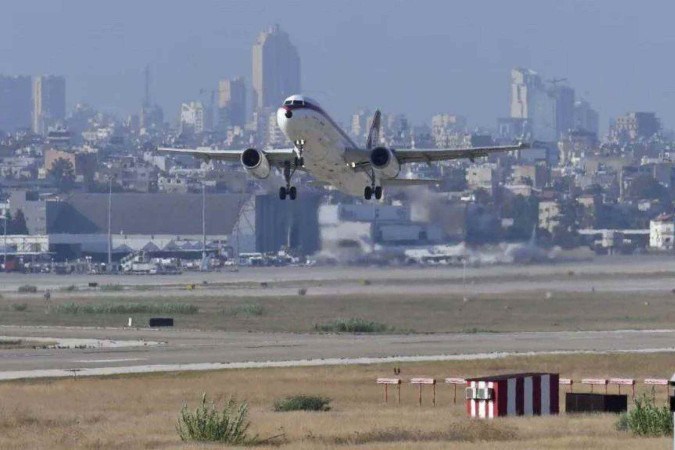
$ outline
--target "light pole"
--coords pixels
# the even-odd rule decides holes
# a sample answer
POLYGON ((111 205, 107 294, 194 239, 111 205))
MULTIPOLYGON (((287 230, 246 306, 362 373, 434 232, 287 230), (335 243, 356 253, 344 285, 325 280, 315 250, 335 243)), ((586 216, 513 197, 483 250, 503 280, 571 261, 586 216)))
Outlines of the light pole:
POLYGON ((4 272, 7 272, 7 224, 8 216, 7 218, 8 212, 6 208, 5 207, 3 217, 4 215, 4 223, 3 242, 3 268, 4 272))
POLYGON ((108 205, 107 212, 108 216, 107 242, 107 271, 110 272, 112 271, 112 247, 111 224, 111 216, 112 194, 112 176, 110 176, 109 179, 108 205))
POLYGON ((207 269, 206 264, 207 266, 206 259, 206 221, 205 223, 206 216, 205 193, 205 184, 206 183, 202 182, 202 271, 207 269))

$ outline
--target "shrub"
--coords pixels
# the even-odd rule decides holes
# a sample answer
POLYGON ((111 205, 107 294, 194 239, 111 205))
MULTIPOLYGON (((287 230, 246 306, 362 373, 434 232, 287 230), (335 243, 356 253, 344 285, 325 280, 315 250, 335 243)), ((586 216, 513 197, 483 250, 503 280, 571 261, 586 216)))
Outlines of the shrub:
POLYGON ((240 314, 248 316, 260 316, 264 314, 264 307, 258 304, 249 303, 240 306, 235 309, 235 315, 240 314))
POLYGON ((274 411, 280 412, 295 411, 328 411, 330 408, 329 404, 332 400, 326 397, 302 395, 295 395, 276 400, 274 403, 274 411))
POLYGON ((222 410, 218 411, 213 402, 207 402, 207 395, 203 393, 201 403, 194 411, 189 410, 186 403, 181 409, 176 429, 182 441, 200 441, 219 442, 234 445, 252 445, 258 443, 258 436, 249 436, 248 431, 250 424, 247 418, 248 412, 248 407, 246 402, 239 404, 232 399, 228 400, 222 410))
POLYGON ((28 306, 28 304, 26 303, 15 303, 11 305, 11 309, 14 311, 22 312, 27 310, 28 306))
POLYGON ((72 284, 71 285, 61 288, 62 291, 66 292, 70 292, 77 291, 78 289, 76 285, 72 284))
POLYGON ((105 291, 122 291, 124 287, 118 284, 106 284, 100 286, 100 290, 105 291))
POLYGON ((33 285, 23 285, 18 287, 18 292, 21 293, 36 293, 37 291, 37 287, 33 285))
POLYGON ((660 407, 655 405, 655 397, 652 392, 651 397, 644 393, 641 397, 634 399, 634 406, 629 412, 622 414, 616 425, 619 430, 630 431, 635 435, 640 436, 660 436, 671 435, 673 431, 672 416, 670 412, 669 407, 665 405, 660 407))
POLYGON ((367 321, 362 319, 353 319, 339 319, 323 324, 316 324, 314 329, 318 331, 331 332, 367 333, 387 332, 390 328, 383 324, 371 321, 367 321))
POLYGON ((159 314, 195 314, 200 310, 196 305, 181 303, 110 303, 80 304, 72 302, 55 306, 56 313, 73 314, 132 314, 136 313, 159 314))

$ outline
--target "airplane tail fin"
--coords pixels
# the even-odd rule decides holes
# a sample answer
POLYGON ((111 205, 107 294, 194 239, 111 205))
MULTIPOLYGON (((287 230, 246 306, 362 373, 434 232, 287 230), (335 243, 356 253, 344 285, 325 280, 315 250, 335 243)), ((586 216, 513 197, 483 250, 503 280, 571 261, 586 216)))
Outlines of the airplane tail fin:
POLYGON ((380 140, 380 133, 381 113, 379 109, 375 113, 369 132, 366 144, 366 149, 370 150, 378 145, 380 140))

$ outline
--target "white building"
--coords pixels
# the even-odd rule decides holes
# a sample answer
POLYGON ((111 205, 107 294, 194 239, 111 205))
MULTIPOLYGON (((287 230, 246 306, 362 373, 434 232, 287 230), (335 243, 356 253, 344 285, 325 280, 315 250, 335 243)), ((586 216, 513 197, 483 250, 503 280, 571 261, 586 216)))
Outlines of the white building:
POLYGON ((204 108, 201 102, 192 102, 188 103, 183 103, 181 106, 180 123, 182 132, 190 131, 198 134, 204 132, 204 108))
POLYGON ((663 214, 650 221, 650 247, 660 250, 674 250, 675 234, 675 215, 671 214, 663 214))

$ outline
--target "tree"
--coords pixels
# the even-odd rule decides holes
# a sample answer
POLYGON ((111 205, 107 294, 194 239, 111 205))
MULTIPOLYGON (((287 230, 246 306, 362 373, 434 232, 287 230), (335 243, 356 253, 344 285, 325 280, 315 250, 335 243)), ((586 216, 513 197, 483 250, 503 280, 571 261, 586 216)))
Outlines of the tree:
POLYGON ((670 201, 668 190, 655 179, 651 176, 647 174, 639 174, 633 181, 630 186, 630 194, 633 198, 640 199, 660 200, 665 203, 669 203, 670 201))
POLYGON ((62 158, 58 158, 53 162, 48 174, 54 181, 57 187, 60 192, 67 192, 71 190, 75 183, 75 173, 73 165, 69 160, 62 158))

